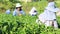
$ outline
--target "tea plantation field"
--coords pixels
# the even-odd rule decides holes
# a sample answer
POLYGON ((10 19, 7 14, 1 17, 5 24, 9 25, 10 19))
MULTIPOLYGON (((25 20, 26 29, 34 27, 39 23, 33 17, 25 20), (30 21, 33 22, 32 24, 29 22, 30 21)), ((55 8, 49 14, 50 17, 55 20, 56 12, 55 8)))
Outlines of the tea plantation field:
MULTIPOLYGON (((3 13, 1 13, 3 11, 1 10, 1 12, 0 12, 0 34, 60 34, 60 16, 57 17, 57 21, 58 21, 59 28, 58 29, 54 29, 53 27, 45 27, 44 24, 41 25, 39 25, 36 23, 36 19, 39 18, 37 16, 29 16, 28 13, 32 7, 35 6, 39 14, 38 15, 43 12, 47 4, 47 1, 46 2, 43 2, 41 1, 41 2, 32 2, 32 3, 21 3, 23 7, 23 9, 26 12, 26 16, 13 16, 12 13, 13 10, 11 11, 11 14, 6 14, 3 12, 3 13)), ((8 9, 9 7, 7 7, 9 5, 10 7, 15 6, 15 5, 13 5, 14 3, 12 3, 12 6, 10 6, 11 4, 8 4, 7 6, 3 4, 0 5, 5 9, 8 9), (3 7, 2 5, 4 5, 3 7), (6 7, 5 6, 6 6, 6 7), (5 7, 5 8, 4 7, 5 7)), ((57 7, 60 7, 60 4, 58 2, 56 2, 56 5, 57 7)), ((7 3, 8 3, 8 2, 7 3)))

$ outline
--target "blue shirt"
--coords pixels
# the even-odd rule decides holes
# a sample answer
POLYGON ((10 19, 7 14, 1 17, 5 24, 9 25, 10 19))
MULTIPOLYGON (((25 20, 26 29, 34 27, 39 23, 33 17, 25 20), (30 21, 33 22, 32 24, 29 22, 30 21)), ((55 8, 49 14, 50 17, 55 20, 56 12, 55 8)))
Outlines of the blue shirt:
MULTIPOLYGON (((16 8, 13 13, 13 17, 14 16, 18 15, 17 12, 16 8)), ((22 9, 19 13, 23 15, 25 15, 25 13, 22 9)))
POLYGON ((7 9, 6 14, 10 14, 10 10, 8 10, 7 9))

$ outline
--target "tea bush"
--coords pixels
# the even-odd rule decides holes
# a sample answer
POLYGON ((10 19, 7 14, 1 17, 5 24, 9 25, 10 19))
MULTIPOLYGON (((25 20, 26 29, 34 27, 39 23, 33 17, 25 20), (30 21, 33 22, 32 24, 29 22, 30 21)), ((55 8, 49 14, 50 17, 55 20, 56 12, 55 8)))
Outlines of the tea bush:
MULTIPOLYGON (((22 16, 13 16, 10 14, 11 15, 4 14, 0 14, 0 34, 60 34, 60 29, 55 30, 53 27, 45 27, 44 24, 40 25, 39 25, 35 22, 37 18, 37 16, 28 16, 30 15, 22 16)), ((60 20, 57 21, 60 22, 60 20)), ((60 18, 59 16, 58 19, 60 18)), ((59 23, 59 25, 60 25, 60 24, 59 23)))

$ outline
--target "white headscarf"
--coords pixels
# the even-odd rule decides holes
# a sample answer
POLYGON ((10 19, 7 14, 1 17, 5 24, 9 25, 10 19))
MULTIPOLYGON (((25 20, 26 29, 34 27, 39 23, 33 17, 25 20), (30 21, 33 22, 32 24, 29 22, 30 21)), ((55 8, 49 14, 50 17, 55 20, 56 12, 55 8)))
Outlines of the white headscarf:
POLYGON ((50 11, 55 12, 59 10, 59 8, 55 8, 55 2, 51 2, 47 4, 49 5, 45 8, 50 11))
POLYGON ((36 11, 35 13, 33 12, 37 10, 36 9, 34 6, 29 13, 30 15, 34 14, 35 16, 37 13, 36 11))

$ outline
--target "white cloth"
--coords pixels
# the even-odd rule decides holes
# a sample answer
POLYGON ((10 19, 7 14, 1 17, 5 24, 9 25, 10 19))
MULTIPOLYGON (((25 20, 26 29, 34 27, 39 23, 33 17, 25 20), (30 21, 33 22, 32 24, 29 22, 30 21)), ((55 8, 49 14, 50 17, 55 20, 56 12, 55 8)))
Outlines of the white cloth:
POLYGON ((57 22, 53 20, 56 19, 56 12, 60 9, 56 8, 55 7, 55 3, 54 2, 50 2, 49 4, 48 2, 48 5, 44 11, 44 12, 46 16, 45 18, 47 18, 44 20, 49 20, 45 22, 45 25, 48 26, 52 26, 52 22, 51 24, 50 21, 51 19, 52 21, 51 22, 53 21, 55 29, 56 28, 58 28, 57 22))
POLYGON ((46 21, 45 24, 45 26, 51 26, 50 21, 46 21))
POLYGON ((47 26, 51 26, 53 24, 50 24, 50 20, 54 21, 54 27, 58 28, 57 22, 53 20, 56 19, 56 12, 60 9, 56 8, 55 7, 54 5, 56 4, 54 2, 50 2, 49 4, 48 2, 48 5, 45 9, 43 13, 38 16, 40 21, 42 21, 43 24, 45 22, 46 27, 47 26), (46 21, 47 20, 49 21, 46 21))
POLYGON ((52 20, 56 19, 56 13, 59 9, 58 8, 54 8, 54 4, 55 6, 54 2, 50 2, 49 4, 48 2, 48 5, 45 9, 43 13, 39 15, 39 20, 43 22, 46 20, 52 20))
POLYGON ((38 16, 38 17, 41 22, 44 23, 46 19, 46 15, 47 14, 43 13, 38 16))
POLYGON ((44 12, 46 16, 46 18, 45 16, 46 20, 52 20, 56 19, 56 15, 55 12, 50 12, 49 10, 45 10, 44 12))
POLYGON ((48 2, 48 5, 44 11, 46 14, 46 20, 52 20, 56 19, 56 12, 60 9, 56 8, 55 9, 55 5, 54 2, 50 2, 49 4, 48 2))
POLYGON ((29 13, 31 15, 37 15, 37 12, 33 12, 37 10, 36 9, 34 6, 29 13))

